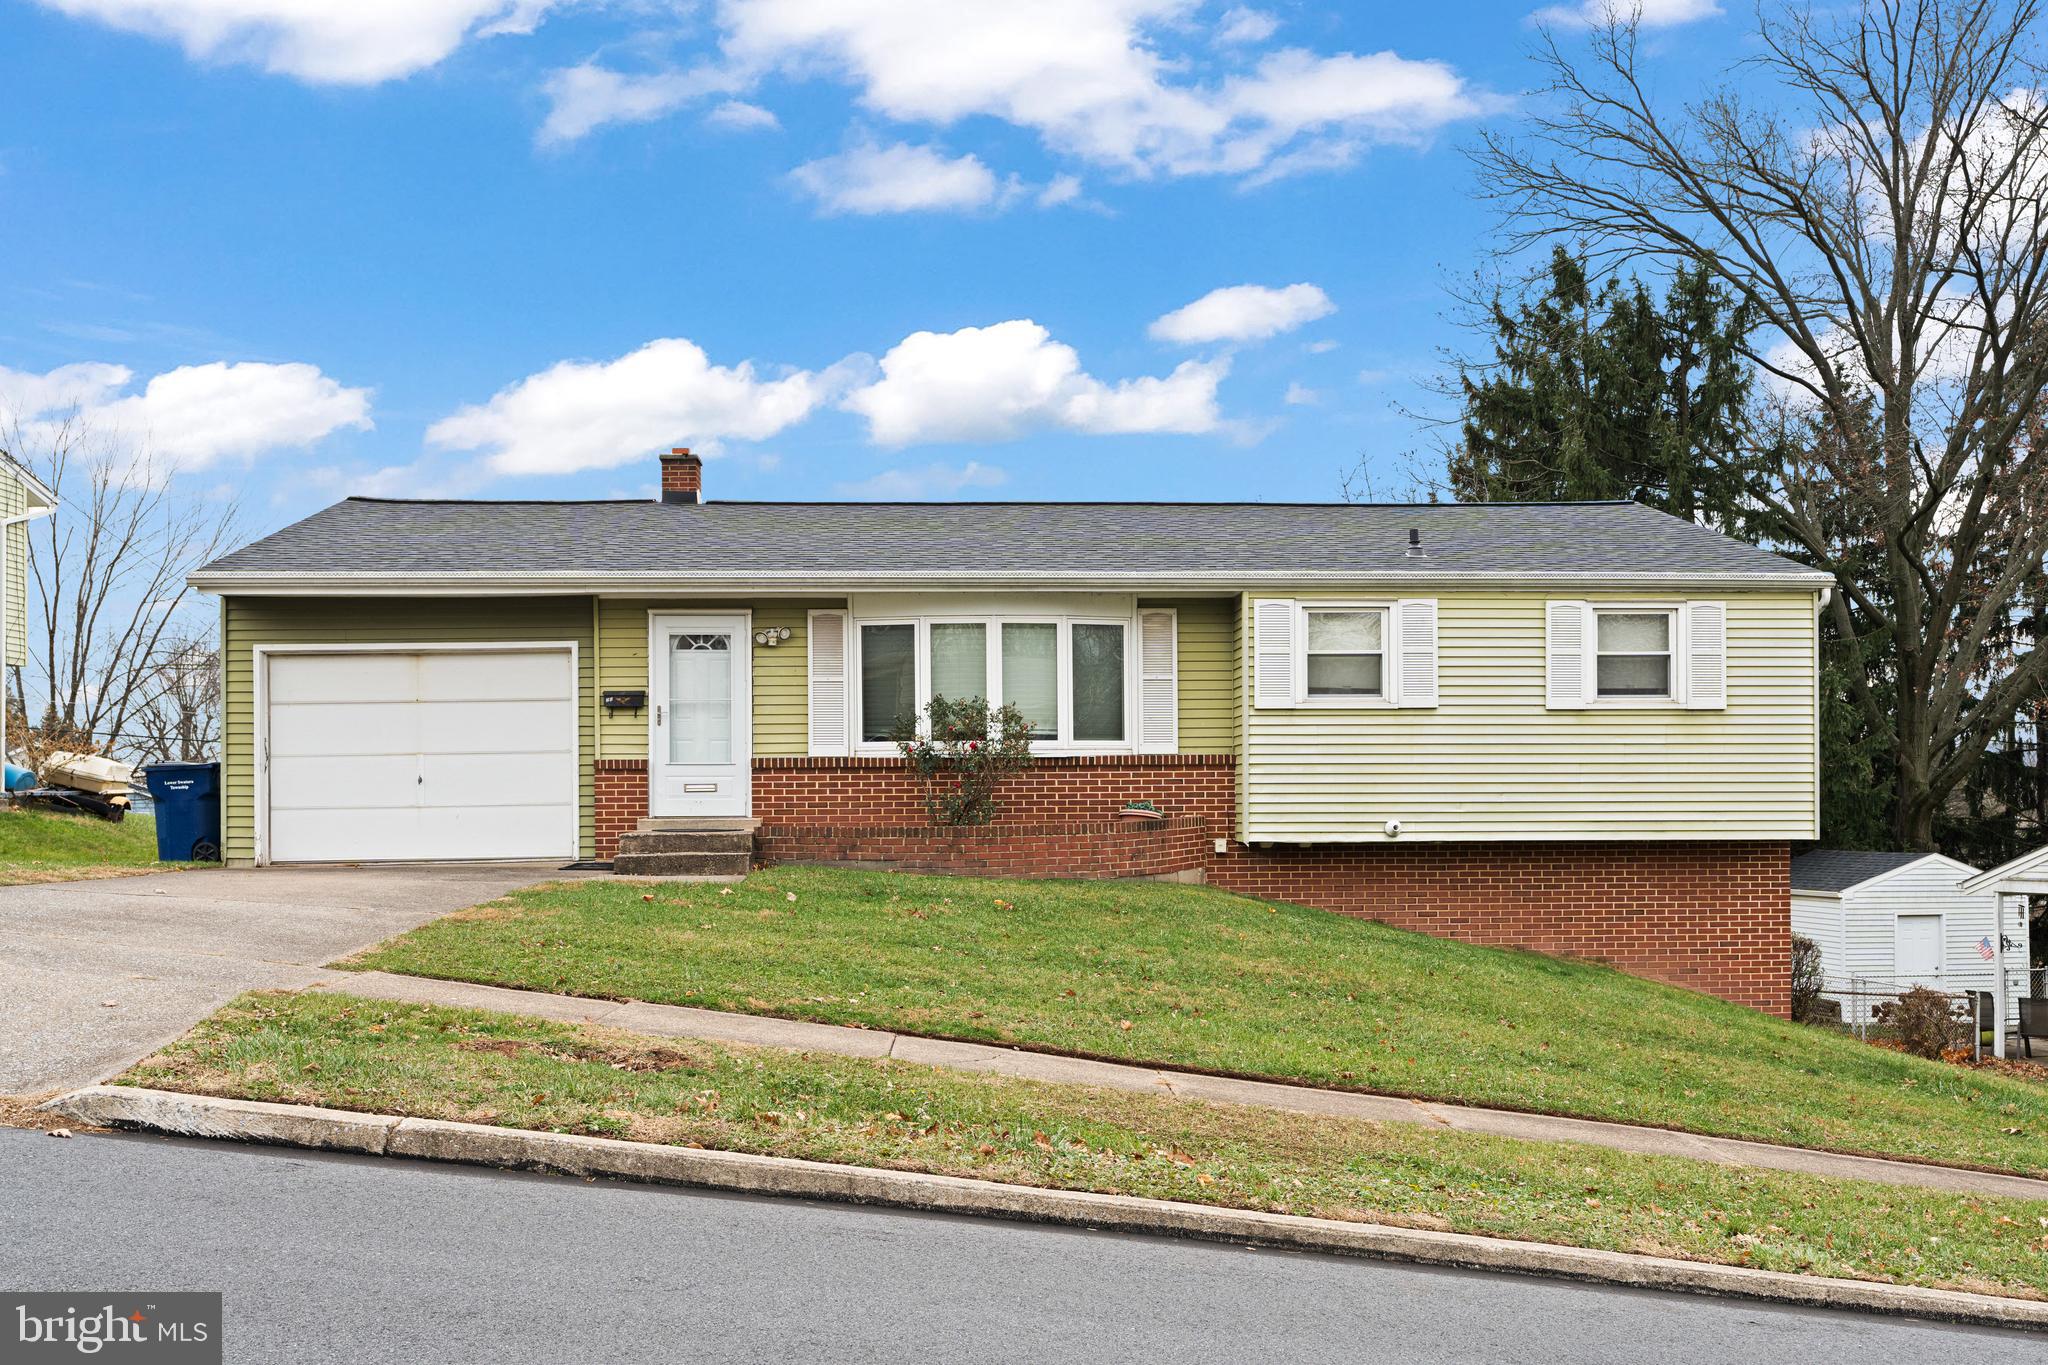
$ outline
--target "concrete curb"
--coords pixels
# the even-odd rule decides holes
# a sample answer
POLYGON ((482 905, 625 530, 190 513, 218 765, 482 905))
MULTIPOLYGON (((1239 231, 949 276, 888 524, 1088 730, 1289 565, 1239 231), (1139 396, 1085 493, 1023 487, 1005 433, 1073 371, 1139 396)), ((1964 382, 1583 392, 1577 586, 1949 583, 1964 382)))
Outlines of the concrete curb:
POLYGON ((2048 1332, 2048 1302, 1818 1277, 1503 1239, 1238 1210, 1135 1197, 1036 1188, 970 1179, 581 1136, 228 1099, 116 1086, 94 1086, 59 1097, 42 1106, 82 1124, 340 1151, 1113 1230, 1719 1296, 2048 1332))

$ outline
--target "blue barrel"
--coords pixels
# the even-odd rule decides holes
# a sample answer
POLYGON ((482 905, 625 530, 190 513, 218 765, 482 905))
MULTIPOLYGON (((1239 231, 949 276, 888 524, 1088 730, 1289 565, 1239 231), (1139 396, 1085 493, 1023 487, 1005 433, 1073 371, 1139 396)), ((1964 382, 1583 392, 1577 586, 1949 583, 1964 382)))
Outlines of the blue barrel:
POLYGON ((160 861, 217 861, 221 860, 220 764, 208 763, 160 763, 145 769, 145 783, 155 807, 158 856, 160 861))
POLYGON ((4 778, 5 790, 10 791, 26 790, 36 785, 36 775, 30 770, 7 762, 4 766, 4 778))

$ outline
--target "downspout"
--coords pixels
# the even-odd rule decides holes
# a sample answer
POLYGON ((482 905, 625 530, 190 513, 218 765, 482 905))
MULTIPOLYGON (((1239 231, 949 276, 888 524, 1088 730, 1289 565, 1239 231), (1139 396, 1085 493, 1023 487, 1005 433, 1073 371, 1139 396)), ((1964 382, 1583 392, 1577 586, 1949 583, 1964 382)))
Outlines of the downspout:
POLYGON ((7 579, 11 557, 10 551, 11 531, 14 527, 51 514, 55 507, 46 506, 41 508, 0 519, 0 767, 7 763, 7 716, 5 690, 6 660, 10 627, 7 619, 8 589, 7 579))

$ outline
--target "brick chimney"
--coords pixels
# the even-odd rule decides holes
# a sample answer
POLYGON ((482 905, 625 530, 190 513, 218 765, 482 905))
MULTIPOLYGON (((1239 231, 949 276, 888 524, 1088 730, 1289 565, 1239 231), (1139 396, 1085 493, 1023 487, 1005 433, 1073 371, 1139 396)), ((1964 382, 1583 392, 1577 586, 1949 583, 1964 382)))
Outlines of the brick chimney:
POLYGON ((662 501, 668 503, 694 504, 699 502, 702 485, 702 461, 687 448, 674 448, 671 452, 660 456, 662 501))

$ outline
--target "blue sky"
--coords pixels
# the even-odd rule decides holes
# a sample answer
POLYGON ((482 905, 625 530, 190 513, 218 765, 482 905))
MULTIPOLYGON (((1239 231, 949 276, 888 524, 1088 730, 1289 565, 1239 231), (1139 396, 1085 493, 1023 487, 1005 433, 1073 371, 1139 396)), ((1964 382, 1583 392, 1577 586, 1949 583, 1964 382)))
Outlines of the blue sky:
MULTIPOLYGON (((1531 5, 1194 4, 1186 0, 1058 0, 990 5, 893 0, 550 3, 546 0, 0 0, 0 400, 30 424, 77 404, 110 439, 147 444, 192 492, 239 494, 248 532, 263 532, 349 492, 500 497, 646 496, 655 450, 682 443, 706 452, 713 497, 1328 498, 1361 454, 1390 476, 1430 438, 1401 408, 1426 404, 1456 286, 1486 259, 1490 222, 1459 149, 1487 121, 1512 121, 1528 100, 1531 5)), ((1653 73, 1684 94, 1740 53, 1740 22, 1705 0, 1653 0, 1653 73)))

